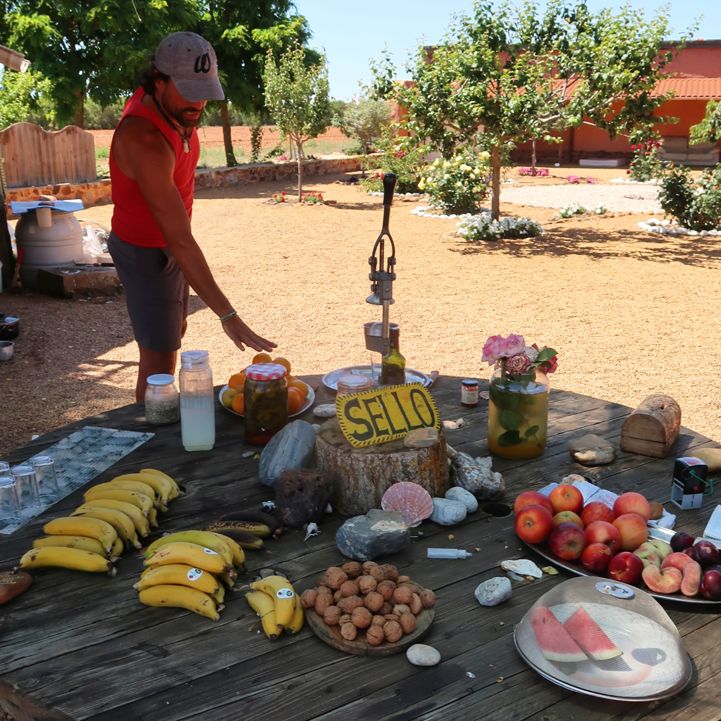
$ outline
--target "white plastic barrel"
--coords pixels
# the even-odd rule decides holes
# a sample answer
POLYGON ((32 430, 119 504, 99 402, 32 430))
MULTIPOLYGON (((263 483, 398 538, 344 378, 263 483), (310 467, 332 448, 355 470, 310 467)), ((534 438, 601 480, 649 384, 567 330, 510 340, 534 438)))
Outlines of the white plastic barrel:
POLYGON ((76 261, 82 263, 84 259, 82 228, 72 212, 51 211, 50 223, 47 222, 47 208, 41 208, 45 217, 38 218, 36 211, 30 211, 21 215, 15 226, 15 234, 18 252, 23 251, 20 273, 21 282, 27 287, 35 287, 39 269, 70 265, 76 261))

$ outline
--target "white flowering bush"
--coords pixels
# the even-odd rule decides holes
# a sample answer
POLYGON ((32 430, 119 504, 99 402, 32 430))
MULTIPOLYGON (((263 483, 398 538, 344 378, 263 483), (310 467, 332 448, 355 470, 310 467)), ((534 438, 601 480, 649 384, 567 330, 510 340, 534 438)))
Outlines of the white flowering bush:
POLYGON ((568 218, 572 217, 576 215, 584 215, 587 211, 585 207, 580 205, 577 203, 572 203, 564 207, 559 210, 559 218, 568 218))
POLYGON ((490 213, 486 212, 460 221, 457 225, 457 233, 467 241, 472 242, 484 240, 495 240, 534 237, 543 233, 542 226, 529 218, 517 217, 505 217, 499 220, 493 220, 490 213))
POLYGON ((486 151, 475 154, 459 154, 449 160, 438 158, 428 167, 426 175, 419 182, 419 189, 427 193, 432 206, 450 214, 474 213, 478 210, 481 202, 486 196, 488 190, 490 170, 489 163, 490 155, 486 151))

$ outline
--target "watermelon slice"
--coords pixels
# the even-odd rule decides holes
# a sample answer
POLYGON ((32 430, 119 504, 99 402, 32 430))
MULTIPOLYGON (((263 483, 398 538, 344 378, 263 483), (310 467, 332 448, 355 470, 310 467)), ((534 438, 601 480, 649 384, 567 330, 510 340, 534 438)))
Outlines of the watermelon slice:
POLYGON ((579 607, 577 611, 562 625, 572 638, 591 659, 598 661, 605 661, 622 655, 623 651, 617 647, 587 612, 583 607, 579 607))
POLYGON ((587 656, 579 646, 571 637, 548 607, 538 606, 531 613, 530 622, 538 644, 545 658, 551 661, 564 662, 578 662, 587 660, 587 656))

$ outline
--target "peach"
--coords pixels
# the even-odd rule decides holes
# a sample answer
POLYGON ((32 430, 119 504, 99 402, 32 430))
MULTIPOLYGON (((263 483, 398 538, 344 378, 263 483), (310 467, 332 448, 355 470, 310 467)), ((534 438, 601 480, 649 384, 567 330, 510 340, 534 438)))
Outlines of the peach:
POLYGON ((644 567, 651 565, 661 568, 662 560, 663 560, 653 545, 647 541, 637 548, 633 553, 642 560, 644 567))
POLYGON ((636 513, 641 516, 647 521, 651 519, 651 510, 649 502, 642 494, 635 492, 627 492, 620 495, 616 500, 614 504, 613 510, 617 517, 624 514, 631 513, 636 513))
POLYGON ((594 521, 601 520, 612 523, 615 518, 615 514, 611 507, 600 501, 593 501, 585 505, 581 513, 581 517, 585 524, 588 525, 594 521))
POLYGON ((583 529, 585 524, 577 514, 571 511, 563 511, 556 513, 553 517, 553 522, 554 528, 564 522, 569 522, 574 524, 583 529))
POLYGON ((672 566, 662 570, 654 565, 648 565, 643 569, 642 578, 647 587, 653 592, 663 594, 669 594, 677 592, 681 588, 682 580, 682 572, 672 566))
POLYGON ((700 589, 703 570, 698 562, 691 560, 691 563, 685 565, 682 572, 681 593, 685 596, 691 597, 697 595, 700 589))
POLYGON ((680 552, 671 552, 663 561, 661 566, 663 570, 668 567, 673 567, 682 571, 687 564, 696 562, 691 557, 684 553, 680 552))
POLYGON ((513 508, 514 514, 517 514, 529 505, 539 505, 546 508, 552 516, 554 513, 553 507, 548 497, 536 491, 532 491, 528 490, 521 493, 515 500, 513 508))
POLYGON ((577 487, 566 483, 560 483, 549 493, 549 499, 554 509, 554 513, 558 513, 562 511, 571 511, 577 514, 581 513, 583 506, 583 495, 577 487))
POLYGON ((614 520, 613 525, 619 530, 621 537, 621 549, 627 551, 632 551, 636 549, 643 543, 648 540, 648 530, 645 519, 640 515, 636 513, 626 513, 620 515, 614 520))

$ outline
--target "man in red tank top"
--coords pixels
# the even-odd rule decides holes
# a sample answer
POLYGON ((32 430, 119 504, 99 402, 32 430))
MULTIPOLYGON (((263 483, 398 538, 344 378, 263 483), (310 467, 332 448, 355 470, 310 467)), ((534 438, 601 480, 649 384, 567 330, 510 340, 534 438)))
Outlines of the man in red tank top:
POLYGON ((147 376, 158 373, 174 374, 177 353, 187 323, 188 284, 218 317, 227 335, 240 349, 271 350, 276 344, 258 335, 245 324, 216 283, 204 256, 191 231, 191 219, 195 171, 199 155, 199 144, 196 128, 207 101, 224 99, 224 94, 218 78, 216 55, 210 43, 196 33, 180 32, 171 34, 161 42, 138 88, 128 102, 114 134, 109 158, 114 206, 109 248, 125 290, 129 314, 140 353, 136 400, 143 401, 147 376))

